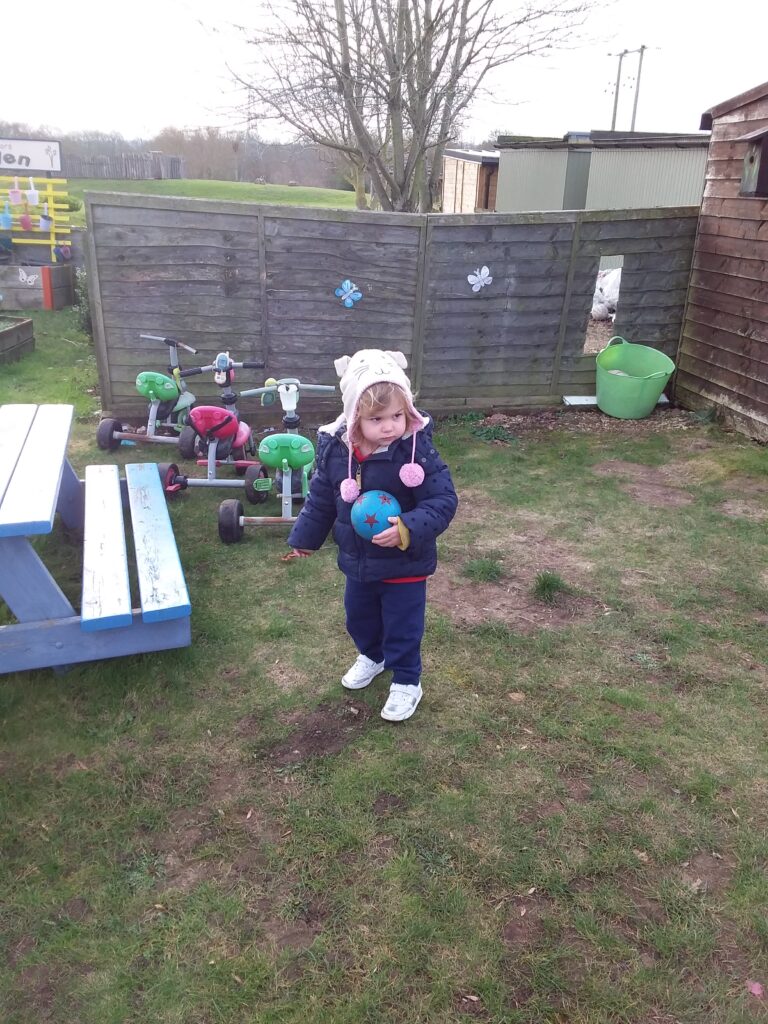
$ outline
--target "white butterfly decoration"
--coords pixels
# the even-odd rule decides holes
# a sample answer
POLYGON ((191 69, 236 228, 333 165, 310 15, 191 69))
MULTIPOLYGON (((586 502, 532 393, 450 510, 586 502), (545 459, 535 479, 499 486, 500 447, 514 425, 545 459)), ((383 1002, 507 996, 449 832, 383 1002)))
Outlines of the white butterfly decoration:
POLYGON ((472 285, 472 292, 479 292, 483 287, 491 284, 493 280, 488 267, 484 265, 480 268, 477 268, 474 274, 469 274, 467 277, 468 282, 472 285))
POLYGON ((19 270, 19 279, 21 283, 31 287, 36 283, 40 274, 28 275, 24 269, 20 267, 19 270))

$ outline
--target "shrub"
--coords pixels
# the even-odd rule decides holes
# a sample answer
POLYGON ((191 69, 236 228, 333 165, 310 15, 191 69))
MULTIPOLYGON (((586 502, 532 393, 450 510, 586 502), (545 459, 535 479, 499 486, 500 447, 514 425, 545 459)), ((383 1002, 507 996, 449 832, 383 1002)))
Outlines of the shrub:
POLYGON ((75 267, 74 272, 74 294, 75 298, 74 305, 78 327, 91 338, 93 338, 93 330, 90 307, 87 274, 85 268, 75 267))
POLYGON ((72 195, 68 195, 62 199, 62 205, 64 205, 69 212, 75 212, 80 210, 83 205, 82 201, 78 198, 72 195))

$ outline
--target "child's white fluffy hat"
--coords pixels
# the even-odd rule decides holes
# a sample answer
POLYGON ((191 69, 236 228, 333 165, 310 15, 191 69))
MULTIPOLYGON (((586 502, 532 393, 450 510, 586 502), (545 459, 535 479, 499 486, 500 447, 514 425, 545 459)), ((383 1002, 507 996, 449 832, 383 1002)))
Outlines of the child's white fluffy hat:
MULTIPOLYGON (((398 386, 405 396, 408 425, 413 433, 413 441, 411 463, 401 468, 400 478, 408 487, 420 486, 424 478, 424 470, 415 463, 416 433, 427 424, 415 407, 409 379, 404 371, 407 366, 407 360, 404 354, 398 351, 387 351, 375 349, 358 350, 353 356, 343 356, 333 361, 339 378, 348 436, 352 434, 358 414, 359 399, 363 392, 373 385, 382 382, 390 382, 398 386)), ((341 495, 344 500, 350 502, 355 500, 360 490, 351 472, 352 447, 350 442, 348 477, 341 485, 341 495)))

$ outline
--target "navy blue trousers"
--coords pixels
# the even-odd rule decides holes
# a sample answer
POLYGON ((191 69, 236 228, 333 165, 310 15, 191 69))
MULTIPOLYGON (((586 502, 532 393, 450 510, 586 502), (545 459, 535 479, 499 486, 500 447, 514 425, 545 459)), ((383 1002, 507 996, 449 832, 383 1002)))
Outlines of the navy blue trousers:
POLYGON ((425 627, 426 581, 406 583, 361 583, 347 578, 344 599, 347 629, 359 652, 377 663, 384 661, 385 668, 393 672, 392 682, 403 685, 418 685, 422 666, 420 649, 425 627))

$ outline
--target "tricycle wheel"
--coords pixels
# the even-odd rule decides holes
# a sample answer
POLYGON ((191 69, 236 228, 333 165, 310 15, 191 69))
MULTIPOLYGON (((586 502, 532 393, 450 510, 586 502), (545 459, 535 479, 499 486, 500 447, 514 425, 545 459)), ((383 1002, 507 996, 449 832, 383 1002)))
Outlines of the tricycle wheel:
POLYGON ((244 529, 240 520, 243 515, 243 505, 238 499, 227 499, 220 504, 218 514, 218 530, 220 538, 224 543, 228 544, 239 542, 242 537, 244 529))
POLYGON ((257 462, 247 468, 245 475, 244 482, 245 497, 250 504, 260 504, 266 501, 269 494, 269 490, 257 490, 253 483, 258 479, 268 479, 268 474, 267 469, 261 464, 257 462))
POLYGON ((158 470, 164 493, 167 497, 176 493, 180 490, 186 489, 186 478, 180 475, 178 465, 171 463, 159 463, 158 470))
POLYGON ((97 444, 100 449, 111 451, 115 450, 120 446, 121 440, 113 435, 123 430, 123 426, 121 422, 113 418, 101 419, 97 429, 97 444))
POLYGON ((197 435, 193 427, 189 425, 185 425, 182 429, 179 435, 178 448, 180 456, 185 459, 194 459, 196 454, 195 450, 197 435))

